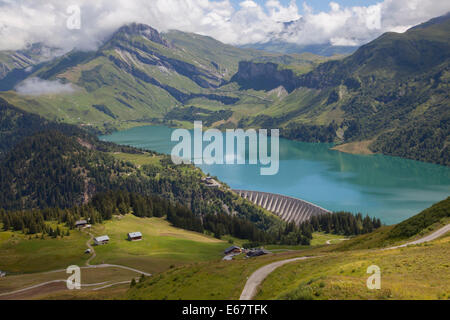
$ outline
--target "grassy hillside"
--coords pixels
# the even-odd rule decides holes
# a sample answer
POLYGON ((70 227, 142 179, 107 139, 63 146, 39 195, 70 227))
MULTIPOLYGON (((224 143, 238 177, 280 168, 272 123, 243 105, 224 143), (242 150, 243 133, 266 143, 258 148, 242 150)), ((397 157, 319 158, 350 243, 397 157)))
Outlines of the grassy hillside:
POLYGON ((450 253, 450 236, 432 243, 406 249, 382 251, 355 251, 333 254, 318 258, 286 265, 274 271, 263 283, 255 299, 309 300, 374 299, 385 300, 389 299, 398 300, 421 299, 445 300, 450 299, 450 282, 448 276, 450 265, 446 258, 450 253), (378 265, 381 270, 381 290, 369 290, 366 286, 366 280, 370 275, 365 272, 370 265, 378 265))
POLYGON ((8 151, 9 151, 25 138, 44 131, 55 130, 69 135, 73 135, 85 140, 90 143, 94 143, 95 137, 89 134, 87 131, 75 126, 49 121, 35 114, 24 111, 12 105, 0 98, 0 156, 8 151))
POLYGON ((449 221, 450 221, 450 197, 440 202, 425 210, 419 214, 412 217, 401 223, 396 225, 389 234, 389 238, 394 239, 405 239, 419 234, 424 231, 428 230, 431 227, 436 227, 436 225, 443 225, 449 221))
POLYGON ((0 232, 0 270, 10 273, 21 273, 38 272, 64 268, 72 264, 83 265, 89 256, 83 254, 86 248, 85 244, 89 237, 88 235, 73 231, 70 236, 56 239, 48 237, 43 241, 40 237, 25 235, 21 232, 5 231, 0 232))
POLYGON ((163 273, 158 274, 133 288, 128 291, 125 297, 127 299, 140 300, 144 299, 159 300, 177 300, 181 299, 208 300, 219 300, 238 299, 245 283, 247 278, 258 268, 275 260, 280 260, 289 258, 293 253, 280 253, 273 256, 267 256, 255 259, 240 259, 232 261, 220 261, 205 263, 197 263, 173 269, 163 273))
POLYGON ((128 291, 125 299, 159 299, 164 300, 193 299, 197 300, 238 299, 249 276, 259 268, 272 262, 303 256, 317 256, 309 260, 289 264, 274 271, 263 283, 255 299, 366 299, 449 299, 448 295, 450 283, 447 278, 449 263, 444 259, 450 252, 450 238, 446 237, 431 244, 388 251, 375 250, 358 250, 346 252, 335 252, 331 249, 323 247, 295 252, 278 253, 253 259, 194 264, 176 268, 156 275, 128 291), (378 265, 382 271, 382 289, 373 291, 367 289, 366 282, 368 275, 365 270, 372 264, 378 265))
POLYGON ((449 223, 450 221, 450 199, 448 198, 426 209, 420 213, 394 226, 385 226, 371 233, 357 237, 339 244, 336 250, 341 251, 350 250, 369 249, 386 247, 401 243, 407 240, 413 240, 421 237, 449 223))
POLYGON ((255 299, 418 299, 449 299, 448 293, 450 288, 448 276, 450 265, 447 258, 450 248, 450 239, 449 234, 429 243, 391 250, 382 250, 382 248, 414 239, 442 226, 439 222, 448 223, 438 212, 443 212, 448 216, 448 198, 409 220, 424 220, 424 216, 435 222, 431 227, 423 225, 412 236, 404 235, 403 240, 390 237, 395 234, 394 230, 412 224, 408 220, 395 226, 383 227, 371 233, 343 241, 327 235, 316 235, 317 247, 297 248, 302 251, 278 253, 257 258, 184 266, 159 274, 129 290, 125 298, 132 299, 238 299, 247 279, 257 269, 272 262, 302 256, 310 256, 315 258, 286 265, 274 271, 263 283, 255 299), (365 272, 369 266, 374 264, 380 266, 382 273, 382 289, 373 291, 367 289, 366 282, 369 275, 365 272), (320 239, 335 240, 334 244, 326 245, 320 239))

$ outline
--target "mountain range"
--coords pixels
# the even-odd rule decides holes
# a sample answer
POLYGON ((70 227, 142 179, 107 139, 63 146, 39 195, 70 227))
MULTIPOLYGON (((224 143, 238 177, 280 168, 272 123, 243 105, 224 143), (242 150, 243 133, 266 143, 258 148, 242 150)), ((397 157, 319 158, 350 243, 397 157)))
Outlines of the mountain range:
POLYGON ((295 54, 273 53, 253 49, 239 48, 224 44, 212 38, 179 31, 162 33, 144 24, 129 24, 119 29, 94 52, 73 51, 47 61, 39 56, 46 56, 35 49, 33 60, 31 53, 15 52, 0 52, 0 65, 3 71, 0 77, 0 97, 17 107, 55 121, 83 125, 103 132, 146 123, 167 123, 174 126, 189 126, 189 120, 201 114, 211 127, 223 129, 233 127, 279 127, 284 137, 305 141, 338 143, 340 151, 371 153, 376 152, 447 165, 449 164, 449 93, 450 18, 449 13, 402 33, 387 33, 358 49, 350 55, 321 56, 310 53, 295 54), (17 89, 21 84, 36 78, 45 83, 68 86, 74 89, 69 93, 28 94, 17 89))

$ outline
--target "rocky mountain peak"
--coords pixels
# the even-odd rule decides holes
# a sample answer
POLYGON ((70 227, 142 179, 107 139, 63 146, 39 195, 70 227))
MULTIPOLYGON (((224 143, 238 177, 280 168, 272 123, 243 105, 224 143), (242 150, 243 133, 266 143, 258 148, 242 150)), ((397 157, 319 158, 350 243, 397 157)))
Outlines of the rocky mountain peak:
POLYGON ((153 42, 158 43, 164 46, 169 47, 169 43, 161 37, 160 33, 155 29, 147 25, 138 23, 132 23, 123 26, 119 29, 113 37, 124 36, 128 38, 131 36, 141 36, 153 42))

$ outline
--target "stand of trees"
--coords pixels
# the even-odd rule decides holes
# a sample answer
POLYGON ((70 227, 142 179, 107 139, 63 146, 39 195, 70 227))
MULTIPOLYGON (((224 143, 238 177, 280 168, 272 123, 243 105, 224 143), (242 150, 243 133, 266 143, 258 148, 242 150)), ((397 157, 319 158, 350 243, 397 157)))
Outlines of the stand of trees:
POLYGON ((10 211, 0 210, 0 218, 3 224, 3 230, 8 230, 21 231, 27 234, 45 233, 51 235, 62 235, 58 228, 54 230, 45 222, 56 222, 59 224, 64 224, 71 229, 75 228, 76 221, 82 218, 88 220, 90 224, 102 223, 105 220, 110 220, 113 215, 117 215, 131 213, 139 217, 162 217, 168 212, 173 212, 176 214, 189 210, 181 205, 174 206, 166 200, 156 196, 145 196, 133 193, 122 191, 109 192, 102 193, 95 195, 89 204, 66 209, 56 208, 48 208, 40 210, 36 209, 32 210, 10 211))
POLYGON ((223 213, 217 214, 207 214, 202 219, 186 209, 176 210, 173 209, 168 211, 167 219, 176 227, 203 233, 207 231, 213 234, 218 239, 225 235, 230 235, 238 238, 250 240, 252 243, 265 244, 308 245, 312 237, 312 231, 306 226, 296 227, 295 224, 289 224, 279 228, 278 232, 262 230, 249 220, 235 216, 223 213))
POLYGON ((335 212, 337 213, 321 214, 323 215, 314 216, 307 222, 304 223, 311 226, 314 231, 349 236, 369 233, 382 226, 380 219, 375 218, 371 218, 368 216, 364 217, 361 213, 355 215, 348 212, 335 212))

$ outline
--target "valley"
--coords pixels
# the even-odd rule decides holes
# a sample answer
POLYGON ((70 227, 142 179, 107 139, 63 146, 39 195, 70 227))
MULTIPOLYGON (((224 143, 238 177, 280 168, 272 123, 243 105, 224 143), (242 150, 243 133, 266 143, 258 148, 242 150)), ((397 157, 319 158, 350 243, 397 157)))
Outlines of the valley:
POLYGON ((96 39, 96 45, 65 50, 39 42, 18 50, 0 50, 0 300, 450 300, 450 95, 450 12, 399 32, 385 32, 362 45, 325 43, 305 45, 283 41, 288 29, 303 24, 302 18, 281 25, 270 41, 239 45, 226 44, 209 36, 165 28, 157 30, 149 23, 128 22, 96 39), (224 159, 240 159, 235 163, 221 162, 208 165, 202 152, 206 141, 193 139, 194 158, 204 162, 178 163, 170 156, 177 142, 171 140, 176 128, 189 135, 201 120, 203 130, 215 129, 214 143, 224 137, 227 130, 268 129, 271 133, 269 153, 259 145, 245 148, 219 149, 224 159), (68 266, 80 266, 82 278, 81 290, 67 290, 68 266), (367 285, 368 267, 375 265, 381 270, 381 290, 371 290, 367 285), (263 170, 275 166, 274 175, 262 175, 263 170))
MULTIPOLYGON (((383 223, 394 224, 403 220, 448 196, 450 181, 450 171, 447 167, 380 155, 357 155, 342 153, 332 150, 328 144, 306 143, 280 139, 280 152, 279 171, 276 176, 260 176, 261 165, 250 165, 248 161, 243 165, 198 165, 202 171, 218 178, 234 189, 268 192, 302 199, 332 211, 341 211, 362 212, 382 219, 383 223)), ((110 135, 100 136, 101 140, 155 151, 169 155, 176 143, 171 141, 171 135, 174 129, 164 126, 145 126, 117 132, 110 135)), ((238 154, 245 159, 246 155, 238 154)))

